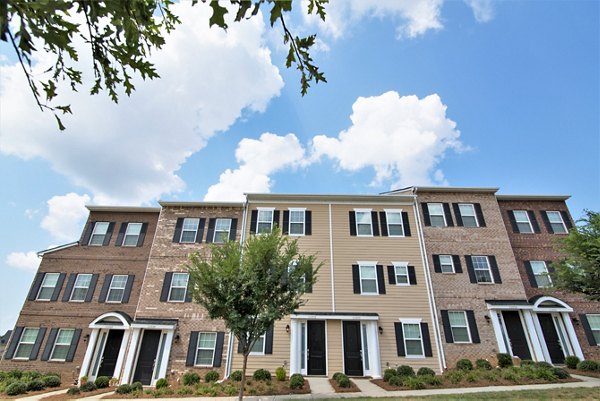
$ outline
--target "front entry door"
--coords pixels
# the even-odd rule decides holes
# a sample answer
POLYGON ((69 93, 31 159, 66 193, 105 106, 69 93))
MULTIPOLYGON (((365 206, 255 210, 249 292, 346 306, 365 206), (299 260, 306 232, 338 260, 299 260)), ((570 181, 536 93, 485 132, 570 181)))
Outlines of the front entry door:
POLYGON ((360 322, 356 321, 343 321, 343 335, 344 357, 345 374, 352 376, 363 376, 363 366, 361 344, 361 329, 360 322))
POLYGON ((552 363, 556 363, 560 364, 564 363, 565 357, 564 353, 561 346, 558 334, 551 315, 552 314, 545 314, 537 314, 538 318, 542 331, 543 335, 552 363))
POLYGON ((133 382, 139 381, 145 385, 150 385, 152 381, 152 376, 157 355, 157 352, 160 340, 161 330, 145 330, 139 352, 133 382))
POLYGON ((106 341, 100 364, 96 377, 102 376, 113 377, 115 372, 115 368, 124 334, 124 330, 110 330, 106 341))
POLYGON ((308 321, 307 328, 308 334, 307 338, 308 342, 307 346, 308 356, 308 367, 307 371, 308 375, 326 375, 326 355, 325 332, 325 321, 308 321))
POLYGON ((531 360, 531 355, 518 311, 503 311, 502 314, 505 326, 512 350, 513 355, 517 356, 523 360, 531 360))

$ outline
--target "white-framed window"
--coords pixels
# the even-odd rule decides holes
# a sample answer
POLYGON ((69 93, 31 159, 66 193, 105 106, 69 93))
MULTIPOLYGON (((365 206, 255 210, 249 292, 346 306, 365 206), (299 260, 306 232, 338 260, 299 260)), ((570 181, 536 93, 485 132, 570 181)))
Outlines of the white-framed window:
POLYGON ((464 227, 478 227, 479 223, 476 216, 475 208, 473 204, 459 204, 459 209, 464 227))
POLYGON ((111 281, 107 295, 106 302, 111 303, 118 303, 122 302, 125 290, 126 285, 128 280, 128 275, 113 275, 111 281))
POLYGON ((258 209, 257 218, 257 223, 256 234, 266 234, 272 232, 273 225, 274 209, 258 209))
POLYGON ((547 211, 546 213, 554 234, 564 234, 568 233, 568 231, 565 225, 560 212, 556 211, 547 211))
POLYGON ((15 351, 14 359, 29 359, 30 356, 39 332, 39 328, 24 328, 15 351))
MULTIPOLYGON (((292 273, 296 268, 298 264, 298 260, 296 259, 292 260, 291 260, 288 266, 288 274, 292 273)), ((307 276, 303 275, 300 277, 300 281, 304 283, 306 281, 306 277, 307 276)))
POLYGON ((422 336, 420 324, 419 322, 403 321, 402 325, 404 341, 406 357, 424 357, 424 353, 422 336))
POLYGON ((546 263, 543 261, 530 261, 531 268, 537 285, 539 288, 543 288, 552 287, 552 283, 546 263))
POLYGON ((168 301, 177 302, 184 302, 186 297, 189 275, 188 273, 173 273, 172 278, 168 299, 168 301))
POLYGON ((521 233, 534 233, 534 231, 530 221, 529 216, 527 211, 519 210, 512 211, 520 234, 521 233))
POLYGON ((58 279, 60 274, 58 273, 46 273, 42 281, 36 300, 46 301, 50 300, 57 284, 58 279))
POLYGON ((359 265, 360 280, 361 294, 378 294, 378 287, 376 267, 375 263, 370 263, 360 262, 359 265))
POLYGON ((228 242, 232 219, 217 218, 215 223, 215 227, 213 241, 215 243, 223 243, 228 242))
POLYGON ((596 344, 600 345, 600 314, 586 314, 587 320, 591 330, 594 338, 596 342, 596 344))
POLYGON ((92 277, 92 274, 78 274, 75 281, 70 298, 70 301, 81 302, 85 300, 87 293, 89 289, 92 277))
POLYGON ((402 210, 385 210, 386 216, 388 236, 395 237, 393 236, 400 237, 404 237, 404 229, 402 217, 402 210))
POLYGON ((63 361, 66 360, 67 354, 71 345, 75 329, 59 329, 56 338, 49 360, 63 361))
POLYGON ((427 203, 427 207, 429 212, 431 226, 439 227, 443 227, 448 226, 445 219, 445 215, 442 203, 427 203))
POLYGON ((487 256, 472 256, 472 262, 475 275, 477 283, 493 283, 493 280, 489 260, 487 256))
POLYGON ((300 236, 305 235, 305 209, 289 209, 289 227, 288 229, 289 235, 298 235, 300 236))
POLYGON ((465 311, 448 311, 448 316, 449 322, 451 329, 452 338, 454 343, 470 343, 471 339, 465 311))
POLYGON ((442 274, 443 273, 453 273, 455 272, 454 268, 453 259, 451 255, 439 255, 440 266, 442 274))
POLYGON ((396 284, 397 285, 410 285, 409 277, 408 272, 408 263, 406 262, 393 262, 395 272, 396 284))
POLYGON ((96 222, 93 229, 88 245, 97 246, 102 246, 109 227, 110 222, 96 222))
POLYGON ((355 209, 356 223, 356 231, 358 236, 373 236, 372 227, 371 210, 365 210, 355 209))
POLYGON ((265 354, 265 350, 266 340, 265 341, 266 335, 262 334, 256 341, 252 347, 250 353, 250 355, 263 355, 265 354))
POLYGON ((142 227, 142 223, 128 223, 125 234, 123 242, 123 246, 130 246, 134 247, 137 246, 142 227))
POLYGON ((199 332, 198 335, 198 339, 196 357, 194 365, 199 366, 213 366, 214 354, 216 345, 217 333, 213 332, 199 332))
POLYGON ((180 240, 181 243, 194 243, 196 240, 199 224, 200 218, 184 218, 183 222, 181 235, 180 240))

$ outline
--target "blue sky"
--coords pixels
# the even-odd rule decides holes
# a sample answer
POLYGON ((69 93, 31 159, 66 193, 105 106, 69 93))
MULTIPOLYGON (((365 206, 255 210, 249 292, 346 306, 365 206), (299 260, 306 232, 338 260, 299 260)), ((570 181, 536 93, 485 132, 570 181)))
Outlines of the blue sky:
MULTIPOLYGON (((202 4, 191 9, 186 2, 175 7, 183 22, 164 48, 153 56, 162 80, 149 82, 137 81, 138 91, 115 106, 103 96, 89 96, 84 88, 76 94, 63 91, 60 99, 73 105, 74 116, 65 118, 66 132, 58 133, 52 115, 37 110, 8 45, 0 43, 0 224, 0 266, 6 278, 0 282, 0 333, 13 327, 39 262, 33 252, 78 239, 86 216, 85 204, 156 205, 156 200, 236 200, 245 192, 314 193, 376 193, 406 185, 442 185, 499 187, 502 194, 571 194, 568 204, 575 219, 581 217, 584 209, 600 210, 600 3, 595 1, 509 2, 428 0, 420 2, 356 0, 331 4, 326 24, 316 22, 297 10, 289 23, 299 33, 317 32, 320 41, 313 56, 329 82, 312 87, 306 97, 300 97, 298 73, 283 66, 285 54, 279 39, 281 33, 258 19, 231 25, 228 33, 206 27, 209 12, 202 4)), ((41 54, 34 67, 42 71, 50 59, 41 54)))

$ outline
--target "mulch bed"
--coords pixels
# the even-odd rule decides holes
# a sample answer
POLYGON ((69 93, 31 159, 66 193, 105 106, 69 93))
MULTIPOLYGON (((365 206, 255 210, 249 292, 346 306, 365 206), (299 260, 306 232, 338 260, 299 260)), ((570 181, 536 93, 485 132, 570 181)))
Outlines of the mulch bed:
MULTIPOLYGON (((536 384, 553 384, 558 383, 579 382, 580 380, 570 377, 572 378, 563 379, 551 382, 541 379, 524 379, 517 383, 501 378, 496 381, 491 381, 482 379, 475 382, 470 382, 466 380, 463 380, 457 383, 452 383, 445 380, 442 384, 435 386, 426 384, 425 389, 463 388, 468 387, 509 386, 536 384)), ((370 381, 387 391, 406 391, 411 389, 407 387, 390 385, 382 379, 374 379, 370 381)))
POLYGON ((66 386, 62 385, 61 386, 53 388, 45 388, 44 390, 36 391, 30 391, 26 393, 17 395, 15 396, 9 396, 5 394, 1 393, 0 392, 0 396, 2 400, 7 399, 17 399, 31 396, 43 394, 52 392, 56 391, 65 390, 70 386, 66 386))
POLYGON ((110 388, 105 388, 99 389, 89 392, 80 392, 80 394, 75 395, 71 395, 64 393, 51 396, 43 398, 44 401, 54 401, 73 400, 111 392, 115 390, 115 388, 108 387, 110 388))
POLYGON ((579 370, 566 368, 566 369, 569 373, 570 374, 574 374, 583 376, 587 376, 591 377, 600 378, 600 372, 596 372, 579 370))
POLYGON ((329 382, 337 394, 338 393, 348 393, 359 392, 361 391, 355 383, 351 380, 350 381, 350 387, 340 387, 336 380, 332 380, 334 379, 329 379, 329 382))

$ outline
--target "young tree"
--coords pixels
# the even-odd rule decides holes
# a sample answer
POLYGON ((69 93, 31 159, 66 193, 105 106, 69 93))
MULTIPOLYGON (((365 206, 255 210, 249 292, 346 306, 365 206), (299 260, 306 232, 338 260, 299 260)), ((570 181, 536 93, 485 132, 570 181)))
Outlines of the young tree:
POLYGON ((269 234, 250 236, 242 246, 237 242, 231 241, 223 245, 212 245, 207 253, 191 253, 188 268, 190 274, 192 298, 206 309, 210 318, 223 320, 226 326, 238 340, 240 349, 243 356, 242 379, 240 386, 239 400, 243 399, 247 362, 248 357, 254 344, 276 321, 293 312, 306 302, 301 296, 316 282, 316 274, 320 267, 315 264, 315 256, 299 254, 297 240, 292 241, 287 237, 281 236, 277 228, 269 234))
POLYGON ((586 210, 585 217, 578 221, 580 224, 571 230, 567 236, 559 240, 559 248, 566 256, 565 260, 552 264, 555 270, 551 277, 556 288, 587 295, 590 300, 600 300, 600 213, 586 210))

